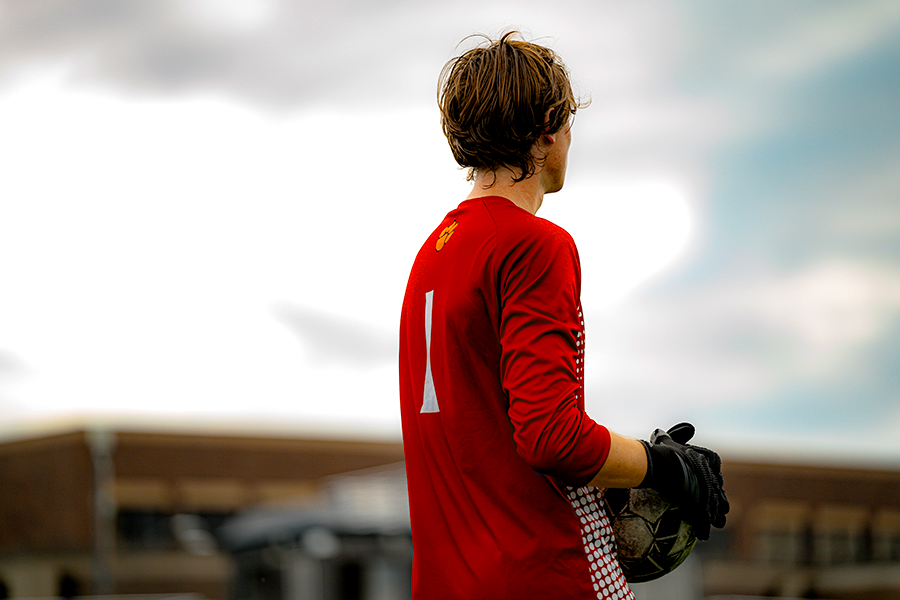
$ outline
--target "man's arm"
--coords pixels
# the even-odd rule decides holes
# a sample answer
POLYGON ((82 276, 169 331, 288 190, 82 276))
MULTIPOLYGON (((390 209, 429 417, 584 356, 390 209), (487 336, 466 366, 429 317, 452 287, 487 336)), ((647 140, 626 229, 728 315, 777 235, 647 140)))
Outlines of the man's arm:
POLYGON ((633 488, 641 484, 647 474, 647 454, 642 443, 638 440, 619 435, 610 430, 610 450, 606 460, 589 485, 606 488, 633 488))
POLYGON ((667 431, 655 430, 648 443, 628 438, 610 432, 610 450, 606 460, 591 482, 593 486, 615 488, 653 488, 674 503, 689 511, 686 519, 693 525, 695 535, 702 540, 709 539, 710 525, 721 529, 725 525, 729 504, 723 488, 723 478, 721 472, 721 461, 718 454, 708 449, 687 444, 694 432, 694 426, 683 422, 667 431))

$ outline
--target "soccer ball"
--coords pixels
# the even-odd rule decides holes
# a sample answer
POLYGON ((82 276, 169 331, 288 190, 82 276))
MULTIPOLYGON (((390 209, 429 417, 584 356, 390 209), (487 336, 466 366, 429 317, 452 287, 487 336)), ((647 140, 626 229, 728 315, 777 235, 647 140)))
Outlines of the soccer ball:
POLYGON ((646 489, 607 489, 605 493, 606 507, 617 544, 619 562, 628 583, 641 583, 656 579, 672 571, 684 561, 692 550, 696 542, 692 527, 682 519, 681 510, 664 499, 656 490, 646 489))

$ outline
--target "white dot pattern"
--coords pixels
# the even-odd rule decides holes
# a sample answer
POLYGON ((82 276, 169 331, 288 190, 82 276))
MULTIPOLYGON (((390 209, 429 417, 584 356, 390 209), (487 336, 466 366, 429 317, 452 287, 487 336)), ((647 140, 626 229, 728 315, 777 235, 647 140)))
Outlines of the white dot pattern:
MULTIPOLYGON (((567 487, 568 498, 580 522, 585 553, 588 563, 592 586, 598 600, 635 600, 618 563, 614 537, 608 516, 603 508, 603 490, 589 486, 578 488, 567 487)), ((585 342, 585 324, 581 303, 577 306, 578 328, 575 333, 575 370, 579 387, 577 400, 579 405, 583 410, 585 342)))
POLYGON ((583 408, 584 372, 585 342, 585 326, 582 308, 579 302, 577 314, 579 323, 579 330, 575 332, 576 340, 576 344, 575 367, 577 380, 579 384, 579 389, 577 393, 577 401, 583 408))
POLYGON ((568 499, 581 523, 582 537, 584 549, 588 562, 592 584, 598 600, 636 600, 627 583, 617 559, 615 541, 609 519, 603 508, 602 490, 588 486, 578 488, 567 487, 568 499))

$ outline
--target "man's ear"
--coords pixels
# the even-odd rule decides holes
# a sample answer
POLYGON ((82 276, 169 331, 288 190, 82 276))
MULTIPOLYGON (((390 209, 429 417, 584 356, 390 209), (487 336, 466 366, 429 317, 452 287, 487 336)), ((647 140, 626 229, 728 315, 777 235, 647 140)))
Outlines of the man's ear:
POLYGON ((550 126, 551 121, 551 117, 555 109, 551 108, 545 112, 544 127, 545 132, 550 126))

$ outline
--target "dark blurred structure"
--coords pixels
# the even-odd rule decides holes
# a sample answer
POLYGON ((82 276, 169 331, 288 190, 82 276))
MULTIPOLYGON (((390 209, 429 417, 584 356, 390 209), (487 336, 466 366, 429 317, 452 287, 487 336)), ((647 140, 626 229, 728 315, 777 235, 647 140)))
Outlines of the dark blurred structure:
POLYGON ((312 439, 196 435, 164 433, 78 431, 70 433, 1 443, 0 451, 0 579, 7 585, 9 597, 64 597, 74 594, 193 594, 212 599, 230 598, 233 575, 233 559, 219 547, 215 529, 238 511, 262 504, 289 501, 295 506, 319 497, 324 479, 334 474, 401 461, 403 448, 397 443, 312 439))
MULTIPOLYGON (((411 550, 401 443, 152 433, 81 431, 0 444, 0 577, 10 597, 44 597, 80 594, 180 594, 219 600, 277 600, 301 597, 325 600, 392 600, 409 597, 411 550)), ((733 508, 727 526, 695 549, 697 590, 666 600, 692 600, 705 596, 900 600, 900 469, 856 469, 729 460, 724 466, 726 486, 733 508)))
POLYGON ((304 507, 261 507, 230 520, 220 531, 223 545, 234 555, 236 571, 235 600, 266 600, 302 598, 306 600, 407 600, 411 597, 412 551, 405 469, 403 462, 332 477, 327 480, 318 503, 304 507))
POLYGON ((820 466, 729 462, 724 465, 726 489, 733 506, 726 529, 712 535, 710 541, 696 546, 703 559, 704 585, 707 595, 745 594, 772 597, 827 598, 839 600, 900 600, 900 470, 851 469, 820 466))

